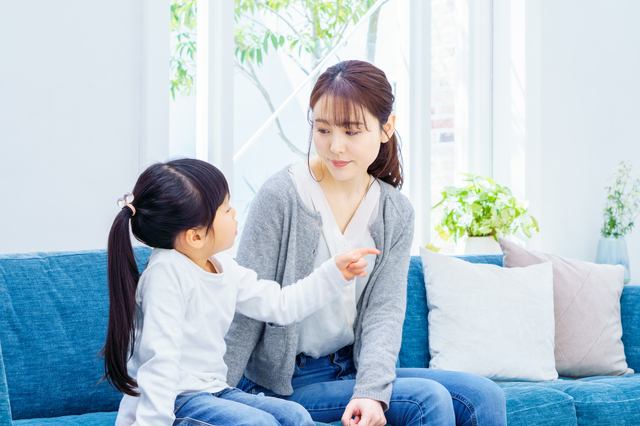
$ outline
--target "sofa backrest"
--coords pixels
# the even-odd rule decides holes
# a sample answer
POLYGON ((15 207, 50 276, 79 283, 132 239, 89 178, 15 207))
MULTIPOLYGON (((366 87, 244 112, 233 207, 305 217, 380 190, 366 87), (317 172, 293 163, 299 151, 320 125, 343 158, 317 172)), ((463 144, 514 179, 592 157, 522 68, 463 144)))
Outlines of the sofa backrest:
MULTIPOLYGON (((103 361, 98 355, 105 341, 109 305, 105 250, 94 251, 0 255, 0 339, 13 420, 112 411, 117 410, 121 394, 110 387, 106 381, 97 385, 104 371, 103 361)), ((139 246, 136 251, 140 269, 146 263, 151 249, 139 246)))
MULTIPOLYGON (((408 368, 428 368, 430 357, 428 335, 428 313, 426 291, 424 280, 424 275, 420 256, 412 256, 408 273, 407 306, 403 332, 402 344, 398 361, 398 366, 408 368)), ((629 367, 640 373, 640 286, 634 285, 626 285, 621 296, 621 311, 623 331, 622 339, 625 349, 625 354, 629 367)), ((502 266, 503 255, 493 255, 481 256, 475 255, 473 256, 458 256, 464 260, 473 263, 488 263, 502 266)))
POLYGON ((640 285, 625 285, 621 298, 621 313, 623 333, 622 340, 624 345, 626 360, 629 367, 633 369, 636 373, 640 373, 640 285))

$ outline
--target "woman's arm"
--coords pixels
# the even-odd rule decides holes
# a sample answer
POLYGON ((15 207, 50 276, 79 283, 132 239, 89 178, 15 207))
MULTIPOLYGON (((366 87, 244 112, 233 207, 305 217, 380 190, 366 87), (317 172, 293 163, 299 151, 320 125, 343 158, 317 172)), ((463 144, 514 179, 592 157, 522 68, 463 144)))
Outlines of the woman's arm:
MULTIPOLYGON (((400 196, 397 200, 399 205, 392 204, 392 200, 387 200, 384 215, 394 214, 398 218, 394 221, 394 228, 391 233, 385 232, 396 239, 388 242, 381 251, 387 250, 384 263, 380 265, 380 269, 368 284, 372 286, 366 301, 362 305, 366 310, 361 313, 361 332, 359 345, 356 383, 352 398, 367 398, 379 401, 383 404, 383 409, 387 410, 392 389, 392 383, 396 376, 395 371, 398 353, 400 349, 406 302, 407 273, 410 260, 410 251, 413 239, 414 211, 406 197, 400 196)), ((385 224, 391 224, 390 220, 385 220, 385 224)))

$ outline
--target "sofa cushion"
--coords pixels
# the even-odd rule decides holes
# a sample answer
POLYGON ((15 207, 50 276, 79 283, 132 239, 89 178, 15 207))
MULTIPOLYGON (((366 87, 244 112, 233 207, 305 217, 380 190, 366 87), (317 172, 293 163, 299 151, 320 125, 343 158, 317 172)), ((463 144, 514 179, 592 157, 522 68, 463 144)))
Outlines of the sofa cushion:
POLYGON ((540 384, 543 386, 564 392, 573 398, 577 417, 578 425, 616 426, 623 425, 640 425, 640 373, 617 377, 604 376, 587 378, 578 380, 561 380, 540 384))
POLYGON ((555 355, 557 372, 562 376, 573 377, 582 377, 602 375, 616 375, 634 373, 627 366, 623 344, 621 340, 622 330, 620 308, 620 298, 624 285, 624 268, 620 265, 601 265, 574 259, 569 259, 554 255, 529 251, 506 239, 501 237, 499 242, 504 254, 504 266, 508 268, 517 267, 525 267, 551 261, 553 266, 554 305, 555 315, 555 355))
MULTIPOLYGON (((108 312, 108 294, 105 250, 79 252, 0 255, 0 336, 13 420, 83 414, 91 412, 109 412, 117 410, 121 394, 110 387, 106 381, 96 386, 104 370, 102 359, 97 356, 105 341, 108 312)), ((151 250, 142 247, 137 249, 140 264, 145 264, 151 250)))
POLYGON ((640 373, 640 286, 636 285, 625 285, 620 301, 621 305, 621 319, 623 331, 622 340, 624 346, 627 364, 631 368, 636 372, 640 373))
POLYGON ((11 415, 10 404, 8 396, 8 391, 5 372, 2 351, 1 342, 0 345, 0 425, 7 425, 11 423, 11 415))
POLYGON ((504 268, 494 265, 473 265, 464 261, 421 249, 428 305, 428 326, 431 358, 429 368, 475 373, 494 380, 522 380, 535 381, 556 379, 554 347, 553 277, 551 262, 524 268, 504 268))
POLYGON ((562 391, 546 387, 541 383, 515 382, 499 382, 498 384, 503 390, 505 395, 507 408, 507 425, 512 426, 529 426, 533 424, 540 426, 572 426, 577 425, 573 398, 562 391))
POLYGON ((109 412, 107 413, 93 413, 81 415, 66 416, 53 418, 39 418, 14 421, 12 426, 114 426, 117 415, 117 412, 109 412))

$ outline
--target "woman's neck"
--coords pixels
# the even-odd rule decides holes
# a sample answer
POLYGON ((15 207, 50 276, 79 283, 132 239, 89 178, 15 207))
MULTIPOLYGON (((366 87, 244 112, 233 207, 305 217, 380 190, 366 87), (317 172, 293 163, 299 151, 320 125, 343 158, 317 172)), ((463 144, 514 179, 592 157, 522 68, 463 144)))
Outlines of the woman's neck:
POLYGON ((348 180, 342 181, 334 179, 330 172, 324 167, 321 161, 314 159, 310 164, 312 170, 325 196, 340 232, 344 234, 345 231, 358 208, 368 189, 370 180, 370 175, 365 173, 348 180))
POLYGON ((328 199, 330 194, 342 198, 346 197, 351 198, 354 196, 360 200, 367 191, 370 181, 370 175, 366 172, 348 180, 336 180, 326 168, 324 164, 318 158, 314 158, 309 163, 312 171, 315 176, 328 199))

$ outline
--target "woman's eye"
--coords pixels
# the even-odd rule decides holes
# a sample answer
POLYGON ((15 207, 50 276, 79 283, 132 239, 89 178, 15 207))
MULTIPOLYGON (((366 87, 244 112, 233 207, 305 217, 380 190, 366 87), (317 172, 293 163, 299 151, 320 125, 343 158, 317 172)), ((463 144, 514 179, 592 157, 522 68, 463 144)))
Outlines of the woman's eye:
POLYGON ((325 129, 317 129, 318 132, 322 134, 326 134, 330 132, 329 131, 325 129))
POLYGON ((348 134, 346 135, 353 136, 357 135, 361 132, 351 131, 347 131, 346 133, 348 134))

